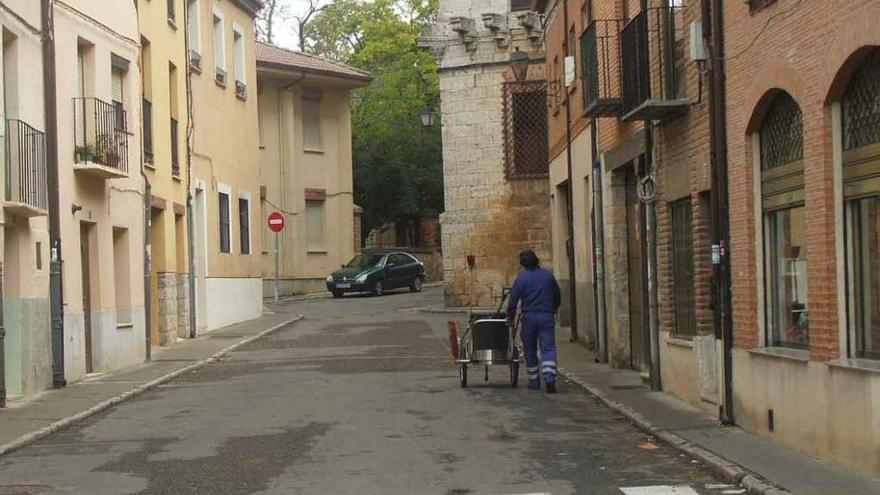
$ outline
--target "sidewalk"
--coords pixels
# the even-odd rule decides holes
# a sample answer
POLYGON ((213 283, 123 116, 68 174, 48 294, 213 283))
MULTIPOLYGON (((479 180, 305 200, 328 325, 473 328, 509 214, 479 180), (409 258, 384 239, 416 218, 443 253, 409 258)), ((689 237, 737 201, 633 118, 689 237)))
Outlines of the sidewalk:
POLYGON ((183 374, 216 360, 240 346, 284 327, 298 320, 300 316, 279 311, 274 313, 265 313, 260 318, 213 331, 193 340, 187 340, 169 348, 158 349, 151 361, 109 374, 90 377, 60 389, 46 391, 34 397, 10 402, 7 408, 0 410, 0 455, 13 451, 56 431, 111 407, 183 374))
POLYGON ((637 426, 676 448, 713 466, 731 481, 735 480, 748 488, 751 493, 784 493, 771 484, 797 495, 849 495, 880 494, 880 480, 868 478, 798 452, 776 441, 749 433, 739 428, 721 426, 717 419, 686 403, 662 392, 653 392, 644 384, 640 375, 634 371, 613 369, 607 365, 595 363, 595 355, 580 343, 568 343, 568 329, 559 329, 556 334, 561 374, 633 421, 637 426))

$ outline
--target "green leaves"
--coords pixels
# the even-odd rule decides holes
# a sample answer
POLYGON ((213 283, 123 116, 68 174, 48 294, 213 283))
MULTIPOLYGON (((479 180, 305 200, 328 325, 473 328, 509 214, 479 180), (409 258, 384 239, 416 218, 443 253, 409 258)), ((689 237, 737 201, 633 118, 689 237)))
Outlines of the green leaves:
POLYGON ((355 200, 364 210, 364 235, 380 224, 409 220, 426 210, 443 211, 442 147, 439 128, 423 130, 417 113, 426 106, 439 110, 439 90, 436 61, 430 53, 418 47, 416 40, 426 25, 434 22, 438 7, 437 0, 378 0, 371 2, 352 0, 334 0, 306 26, 307 44, 310 51, 370 72, 375 79, 369 87, 356 91, 352 97, 352 118, 355 200))

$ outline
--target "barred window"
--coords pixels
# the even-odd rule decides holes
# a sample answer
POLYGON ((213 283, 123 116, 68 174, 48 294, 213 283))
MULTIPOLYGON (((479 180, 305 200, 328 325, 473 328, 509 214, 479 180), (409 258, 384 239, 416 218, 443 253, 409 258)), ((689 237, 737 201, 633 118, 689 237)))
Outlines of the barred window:
POLYGON ((843 141, 844 151, 880 142, 880 49, 874 49, 870 55, 864 60, 849 84, 845 95, 842 101, 843 141))
POLYGON ((674 302, 674 328, 673 335, 678 338, 692 339, 696 332, 695 293, 694 286, 694 260, 692 218, 692 206, 690 198, 672 202, 670 206, 672 221, 673 294, 674 302))
POLYGON ((772 102, 766 116, 760 132, 761 162, 762 169, 769 169, 781 165, 797 161, 803 158, 803 136, 802 113, 796 101, 787 92, 779 91, 772 102))
POLYGON ((549 172, 548 153, 547 104, 547 86, 545 81, 510 81, 503 84, 503 125, 505 176, 509 180, 546 178, 549 172))

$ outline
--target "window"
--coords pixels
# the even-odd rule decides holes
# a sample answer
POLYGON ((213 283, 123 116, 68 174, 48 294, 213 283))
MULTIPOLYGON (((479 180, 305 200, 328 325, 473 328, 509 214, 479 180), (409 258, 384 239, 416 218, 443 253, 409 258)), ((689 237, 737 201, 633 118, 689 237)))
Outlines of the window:
POLYGON ((762 208, 764 213, 765 277, 767 336, 767 345, 806 348, 809 344, 807 286, 807 277, 804 194, 803 139, 800 108, 791 96, 783 91, 778 91, 769 105, 760 132, 759 141, 760 153, 762 208))
POLYGON ((319 151, 323 150, 322 140, 320 110, 321 102, 321 93, 316 91, 308 91, 304 90, 302 97, 303 138, 304 144, 304 149, 308 151, 319 151))
POLYGON ((593 11, 592 0, 585 0, 581 8, 581 14, 582 30, 585 30, 589 26, 593 19, 593 11))
POLYGON ((678 338, 692 339, 696 332, 695 294, 694 287, 694 264, 692 216, 692 206, 690 198, 673 202, 670 207, 672 220, 672 237, 674 324, 673 335, 678 338))
POLYGON ((751 12, 754 13, 765 8, 766 7, 776 2, 776 0, 748 0, 749 7, 751 12))
POLYGON ((545 178, 548 174, 547 94, 545 81, 529 81, 519 82, 511 81, 503 84, 503 128, 505 175, 508 180, 545 178))
POLYGON ((238 202, 240 234, 240 252, 243 254, 250 254, 250 224, 249 217, 250 213, 249 206, 249 198, 239 198, 238 202))
POLYGON ((200 7, 199 0, 187 0, 187 11, 188 15, 187 26, 187 38, 190 51, 200 55, 202 52, 201 47, 200 24, 200 7))
POLYGON ((510 12, 524 11, 531 10, 534 4, 534 0, 510 0, 510 12))
POLYGON ((125 115, 125 106, 126 102, 125 93, 125 83, 128 70, 128 61, 115 55, 111 55, 111 97, 114 113, 114 117, 116 129, 123 130, 127 129, 127 125, 125 115))
POLYGON ((221 191, 219 194, 219 209, 218 213, 219 219, 219 231, 220 253, 230 253, 230 219, 231 215, 230 204, 230 193, 221 191))
POLYGON ((172 177, 180 177, 179 135, 178 112, 178 79, 176 66, 172 63, 169 63, 169 78, 170 132, 169 137, 170 141, 171 165, 172 177))
POLYGON ((324 201, 306 201, 307 244, 308 251, 322 251, 324 242, 324 201))
POLYGON ((219 12, 215 12, 213 16, 214 64, 215 62, 215 81, 222 86, 226 86, 226 73, 225 44, 223 23, 223 19, 219 12))
POLYGON ((176 0, 167 0, 167 20, 172 24, 176 22, 176 0))
POLYGON ((142 37, 141 40, 141 63, 142 85, 143 98, 142 99, 142 118, 143 148, 144 159, 146 163, 152 164, 154 160, 153 133, 153 115, 151 98, 152 88, 151 53, 151 46, 149 41, 142 37))
POLYGON ((843 163, 843 187, 847 233, 846 243, 849 278, 849 325, 856 357, 874 359, 880 359, 880 244, 880 185, 875 181, 880 172, 880 85, 880 49, 874 49, 863 61, 850 80, 841 103, 843 163))
POLYGON ((235 83, 235 92, 238 97, 242 99, 247 99, 247 94, 246 74, 245 65, 245 49, 242 32, 239 27, 234 27, 233 36, 234 59, 235 83))

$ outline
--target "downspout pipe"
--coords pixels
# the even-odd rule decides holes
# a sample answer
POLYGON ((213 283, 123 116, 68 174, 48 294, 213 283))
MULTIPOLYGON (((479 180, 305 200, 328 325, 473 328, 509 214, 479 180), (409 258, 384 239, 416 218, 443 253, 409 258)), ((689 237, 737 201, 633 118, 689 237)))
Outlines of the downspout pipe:
POLYGON ((53 0, 41 0, 41 38, 43 65, 44 113, 45 120, 47 172, 49 238, 50 242, 50 274, 49 272, 53 386, 57 388, 66 386, 64 351, 63 297, 62 258, 60 218, 59 169, 56 85, 56 80, 53 0))
MULTIPOLYGON (((193 205, 192 170, 192 140, 194 127, 193 114, 192 72, 189 65, 190 49, 189 35, 184 35, 185 59, 185 79, 187 122, 186 133, 186 157, 187 177, 186 188, 187 192, 186 203, 188 276, 189 312, 189 337, 194 339, 197 335, 196 295, 194 229, 193 205)), ((184 26, 189 26, 189 3, 184 7, 184 26)))
POLYGON ((594 211, 593 226, 594 265, 597 349, 597 361, 601 363, 608 363, 606 307, 605 292, 604 234, 604 220, 601 161, 599 157, 599 138, 598 119, 594 118, 591 125, 591 144, 593 161, 592 172, 593 210, 594 211))
POLYGON ((733 374, 732 351, 733 345, 732 304, 730 286, 728 170, 725 95, 726 80, 724 62, 723 10, 721 0, 703 0, 701 9, 704 44, 708 47, 710 80, 709 101, 710 126, 711 196, 710 205, 713 273, 712 300, 714 310, 713 323, 716 339, 722 340, 722 402, 719 412, 721 423, 733 424, 735 420, 733 405, 733 374))
MULTIPOLYGON (((144 319, 145 361, 150 361, 152 356, 151 327, 152 323, 152 270, 151 247, 151 220, 152 188, 145 171, 144 152, 144 134, 142 129, 141 136, 141 142, 140 173, 144 183, 143 208, 144 220, 144 259, 143 263, 144 277, 144 298, 145 314, 144 319)), ((138 25, 140 25, 140 13, 137 0, 133 0, 134 6, 136 12, 138 25)), ((141 76, 143 73, 143 67, 141 57, 138 64, 141 76)))
MULTIPOLYGON (((558 85, 558 91, 564 91, 566 123, 566 148, 567 174, 569 184, 567 198, 567 213, 568 217, 567 228, 568 241, 566 245, 566 250, 569 260, 569 265, 570 323, 571 333, 570 342, 575 342, 578 338, 578 329, 576 283, 576 255, 574 233, 574 183, 571 144, 571 108, 570 94, 564 80, 558 85)), ((569 23, 568 0, 562 0, 565 43, 567 53, 573 53, 573 47, 568 46, 569 40, 568 35, 569 23)))

